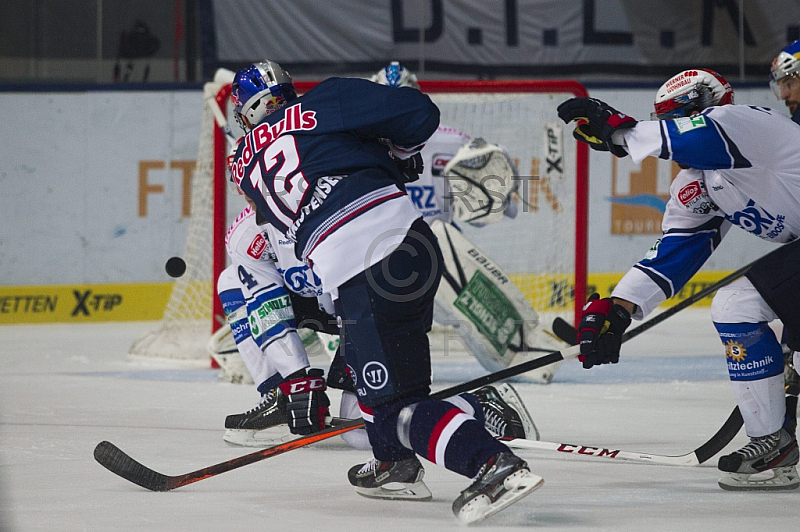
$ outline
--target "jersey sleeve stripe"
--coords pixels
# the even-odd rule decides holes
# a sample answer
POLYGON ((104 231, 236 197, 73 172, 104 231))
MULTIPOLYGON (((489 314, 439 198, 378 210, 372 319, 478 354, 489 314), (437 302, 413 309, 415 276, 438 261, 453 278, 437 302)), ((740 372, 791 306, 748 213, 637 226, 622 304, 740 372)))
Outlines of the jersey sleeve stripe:
POLYGON ((732 168, 751 168, 752 164, 741 152, 736 144, 725 131, 717 121, 710 119, 712 123, 717 129, 724 140, 729 153, 733 162, 732 168))
POLYGON ((667 131, 667 125, 663 120, 661 123, 660 131, 662 142, 662 146, 661 151, 658 156, 659 158, 667 160, 671 159, 670 138, 667 131))
POLYGON ((653 269, 645 267, 640 264, 635 264, 633 267, 639 270, 649 277, 662 291, 668 300, 673 294, 673 288, 671 282, 666 278, 653 269))

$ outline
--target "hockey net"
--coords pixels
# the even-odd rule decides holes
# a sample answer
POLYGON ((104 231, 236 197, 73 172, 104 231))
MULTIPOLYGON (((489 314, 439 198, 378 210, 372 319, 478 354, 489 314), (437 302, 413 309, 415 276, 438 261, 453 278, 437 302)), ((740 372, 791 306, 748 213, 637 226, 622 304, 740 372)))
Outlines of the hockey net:
MULTIPOLYGON (((586 146, 571 139, 556 114, 557 105, 570 97, 587 95, 585 89, 574 81, 420 81, 421 90, 429 95, 441 110, 441 124, 507 147, 521 174, 517 218, 478 228, 463 226, 463 233, 512 279, 540 316, 540 332, 535 340, 549 348, 557 347, 547 333, 556 315, 575 323, 580 304, 586 299, 587 250, 588 152, 586 146)), ((132 346, 131 355, 209 363, 208 339, 225 321, 215 290, 216 278, 226 265, 224 236, 228 226, 245 205, 241 198, 228 198, 224 163, 228 151, 225 136, 216 124, 209 105, 205 105, 196 167, 192 183, 192 214, 183 256, 188 270, 174 285, 161 325, 132 346)), ((230 84, 208 83, 203 90, 227 112, 229 105, 230 84)), ((450 335, 445 328, 435 326, 431 341, 434 355, 450 335)), ((315 83, 297 82, 298 93, 308 91, 315 83)), ((230 121, 231 129, 238 131, 237 127, 230 121)))

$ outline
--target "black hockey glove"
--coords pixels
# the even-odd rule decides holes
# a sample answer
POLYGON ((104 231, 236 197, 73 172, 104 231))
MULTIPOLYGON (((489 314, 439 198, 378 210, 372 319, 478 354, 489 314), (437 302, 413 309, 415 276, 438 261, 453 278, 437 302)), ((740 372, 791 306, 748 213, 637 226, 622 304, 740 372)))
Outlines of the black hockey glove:
POLYGON ((279 385, 282 394, 279 399, 279 406, 286 414, 291 433, 302 435, 310 434, 324 429, 326 420, 329 416, 330 401, 325 392, 326 386, 322 369, 310 369, 307 375, 296 378, 288 377, 286 381, 279 385))
POLYGON ((404 176, 403 182, 406 183, 412 182, 418 180, 420 175, 424 169, 423 159, 420 153, 418 153, 406 159, 394 158, 396 165, 404 176))
POLYGON ((631 322, 630 314, 622 305, 614 304, 610 298, 599 299, 599 295, 595 293, 590 296, 587 303, 584 307, 578 330, 578 339, 580 346, 580 353, 579 360, 583 362, 583 368, 588 369, 596 365, 618 362, 623 334, 631 322))
POLYGON ((617 157, 623 157, 629 154, 622 146, 617 145, 612 142, 612 135, 619 130, 633 127, 638 123, 635 119, 620 112, 601 101, 593 98, 579 97, 581 98, 572 98, 559 105, 557 109, 559 117, 567 124, 573 121, 578 122, 572 134, 577 140, 589 144, 593 149, 601 151, 609 151, 617 157))

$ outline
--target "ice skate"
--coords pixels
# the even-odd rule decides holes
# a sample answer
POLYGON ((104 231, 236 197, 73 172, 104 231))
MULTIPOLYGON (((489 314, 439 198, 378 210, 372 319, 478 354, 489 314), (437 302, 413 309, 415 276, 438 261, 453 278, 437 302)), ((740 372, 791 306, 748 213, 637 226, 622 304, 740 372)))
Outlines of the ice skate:
POLYGON ((368 462, 354 466, 348 471, 348 478, 351 484, 360 495, 370 498, 425 501, 431 500, 432 494, 423 481, 424 469, 422 465, 416 457, 396 462, 384 462, 373 458, 368 462))
POLYGON ((462 523, 467 524, 482 520, 496 513, 542 486, 544 482, 543 478, 530 472, 526 462, 512 453, 504 452, 494 456, 483 465, 473 483, 459 495, 452 505, 453 512, 462 523))
POLYGON ((287 424, 287 418, 284 412, 278 406, 279 389, 273 389, 263 396, 257 406, 245 413, 226 416, 225 425, 226 430, 223 440, 230 445, 249 447, 264 447, 291 437, 287 424))
POLYGON ((538 430, 522 400, 514 388, 509 384, 504 383, 497 386, 486 386, 474 392, 483 409, 486 429, 499 438, 511 439, 520 438, 540 440, 540 435, 538 430))
POLYGON ((757 490, 790 490, 800 488, 800 480, 796 468, 799 458, 797 440, 785 428, 766 436, 751 438, 750 442, 741 449, 719 459, 718 468, 724 472, 718 482, 722 489, 734 491, 757 490))

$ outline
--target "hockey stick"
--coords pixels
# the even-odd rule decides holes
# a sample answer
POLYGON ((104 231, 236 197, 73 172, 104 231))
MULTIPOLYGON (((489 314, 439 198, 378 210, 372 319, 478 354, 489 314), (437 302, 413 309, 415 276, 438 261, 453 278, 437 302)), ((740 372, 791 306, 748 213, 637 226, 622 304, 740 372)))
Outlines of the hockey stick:
MULTIPOLYGON (((336 426, 271 447, 264 449, 182 475, 171 476, 162 474, 140 463, 113 444, 107 441, 100 442, 93 452, 96 461, 113 473, 150 491, 168 491, 302 447, 363 427, 363 420, 352 420, 340 425, 336 426)), ((579 355, 579 346, 574 346, 565 350, 553 352, 540 358, 487 375, 478 378, 432 394, 431 399, 441 399, 479 388, 485 385, 504 379, 566 359, 575 358, 579 355)))
POLYGON ((647 463, 659 465, 682 466, 696 466, 702 464, 722 450, 738 433, 743 423, 740 411, 737 405, 720 429, 704 444, 687 454, 675 456, 662 455, 588 446, 583 445, 540 441, 525 439, 503 439, 504 443, 514 449, 527 449, 555 451, 572 455, 587 456, 647 463))
POLYGON ((216 87, 207 84, 204 88, 204 100, 212 112, 216 123, 226 136, 229 148, 231 148, 236 145, 237 139, 230 127, 226 118, 216 99, 216 93, 213 89, 216 87))
MULTIPOLYGON (((322 431, 233 459, 183 475, 169 476, 157 472, 139 463, 110 442, 105 441, 98 444, 94 452, 95 460, 112 472, 140 486, 153 491, 168 491, 268 458, 336 436, 363 427, 363 422, 354 420, 343 425, 326 429, 322 431)), ((561 351, 555 351, 546 355, 432 394, 431 398, 440 399, 466 392, 560 361, 579 357, 580 346, 573 346, 561 351)), ((622 337, 623 342, 635 337, 724 286, 744 275, 755 265, 754 261, 720 280, 626 333, 622 337)), ((715 441, 713 437, 709 442, 695 451, 698 462, 702 456, 706 459, 716 453, 710 454, 725 438, 715 441)), ((741 416, 737 418, 732 414, 733 421, 724 432, 721 428, 718 434, 728 436, 734 429, 738 432, 742 424, 741 416)))
MULTIPOLYGON (((644 322, 635 328, 623 334, 622 343, 637 336, 681 311, 715 292, 719 289, 744 276, 759 262, 766 259, 779 250, 778 248, 748 264, 674 305, 663 312, 644 322)), ((576 331, 573 326, 558 316, 553 323, 553 332, 565 341, 572 338, 569 330, 576 331)), ((575 331, 575 342, 577 343, 577 335, 575 331)))

